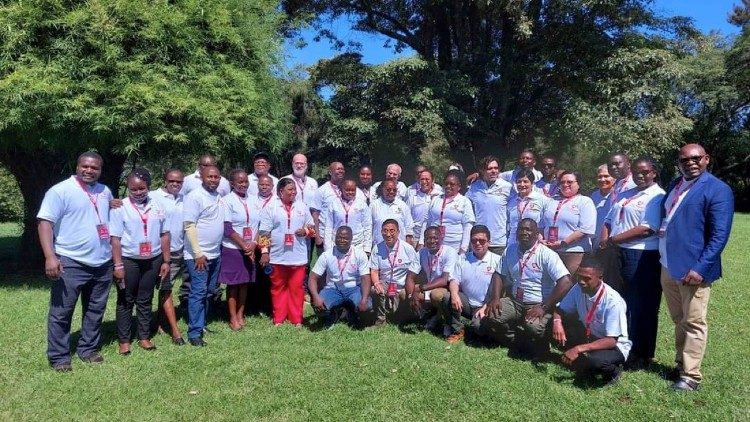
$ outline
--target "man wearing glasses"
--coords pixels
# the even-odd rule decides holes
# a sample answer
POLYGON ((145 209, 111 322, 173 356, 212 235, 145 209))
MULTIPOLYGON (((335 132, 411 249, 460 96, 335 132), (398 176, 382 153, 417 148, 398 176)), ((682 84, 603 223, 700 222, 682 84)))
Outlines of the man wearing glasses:
POLYGON ((661 261, 661 283, 671 319, 675 324, 676 367, 669 375, 674 382, 671 387, 677 391, 698 391, 702 378, 700 369, 707 342, 707 309, 712 283, 721 277, 722 271, 720 255, 726 244, 731 230, 734 207, 733 194, 729 186, 706 171, 710 159, 703 147, 697 144, 689 144, 680 148, 677 165, 682 176, 671 182, 664 204, 664 219, 658 232, 661 261))
POLYGON ((543 177, 539 179, 535 182, 535 187, 541 191, 547 197, 557 200, 561 200, 561 195, 558 177, 559 170, 556 165, 556 158, 550 155, 544 155, 542 159, 542 170, 543 177))

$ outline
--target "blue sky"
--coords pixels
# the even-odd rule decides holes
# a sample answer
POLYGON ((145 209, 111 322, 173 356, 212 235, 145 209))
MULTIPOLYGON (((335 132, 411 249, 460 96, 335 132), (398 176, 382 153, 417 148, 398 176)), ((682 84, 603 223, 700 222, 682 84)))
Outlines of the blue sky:
MULTIPOLYGON (((666 15, 680 15, 692 18, 699 29, 704 32, 717 31, 722 34, 727 35, 737 34, 740 29, 727 23, 727 18, 735 4, 739 4, 741 0, 656 0, 654 4, 655 10, 666 15)), ((364 63, 379 64, 399 56, 390 49, 382 47, 387 38, 351 30, 349 23, 346 19, 340 19, 331 23, 328 27, 341 39, 346 42, 350 41, 362 43, 361 53, 364 63)), ((308 44, 303 48, 296 48, 293 42, 287 42, 285 46, 286 63, 290 68, 299 65, 306 66, 314 63, 323 58, 330 58, 340 53, 333 49, 327 40, 313 41, 315 30, 302 31, 302 36, 308 44)), ((405 52, 401 55, 410 55, 410 52, 405 52)))

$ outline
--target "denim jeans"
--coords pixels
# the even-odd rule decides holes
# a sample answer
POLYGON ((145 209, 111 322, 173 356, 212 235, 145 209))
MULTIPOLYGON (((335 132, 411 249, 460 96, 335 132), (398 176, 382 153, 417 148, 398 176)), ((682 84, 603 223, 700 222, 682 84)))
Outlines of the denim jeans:
POLYGON ((188 339, 196 339, 202 337, 203 330, 206 326, 207 315, 209 307, 209 293, 216 290, 218 279, 220 263, 220 257, 207 261, 205 268, 202 272, 195 269, 195 260, 186 260, 186 266, 191 279, 190 290, 188 298, 188 339))

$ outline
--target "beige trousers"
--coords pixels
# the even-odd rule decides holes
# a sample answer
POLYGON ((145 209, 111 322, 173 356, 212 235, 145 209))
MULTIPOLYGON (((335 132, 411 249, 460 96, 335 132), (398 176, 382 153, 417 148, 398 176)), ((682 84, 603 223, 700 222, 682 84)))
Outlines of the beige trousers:
POLYGON ((661 283, 670 316, 675 325, 675 347, 676 351, 675 360, 681 376, 699 382, 703 379, 700 370, 706 347, 708 336, 707 317, 707 311, 710 294, 710 284, 704 283, 696 286, 684 285, 672 278, 666 268, 662 266, 661 273, 661 283))

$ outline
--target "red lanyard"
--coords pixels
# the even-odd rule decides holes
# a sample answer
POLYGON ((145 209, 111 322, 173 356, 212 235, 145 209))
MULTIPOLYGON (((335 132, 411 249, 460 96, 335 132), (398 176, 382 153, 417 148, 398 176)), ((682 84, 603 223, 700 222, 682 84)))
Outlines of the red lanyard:
POLYGON ((443 226, 443 222, 444 212, 447 204, 449 204, 453 202, 457 195, 455 195, 448 201, 448 196, 444 196, 442 203, 440 215, 440 220, 439 225, 443 226))
MULTIPOLYGON (((262 204, 261 209, 264 209, 268 203, 269 203, 272 198, 273 200, 273 194, 269 195, 268 199, 265 200, 262 204)), ((259 197, 260 199, 260 196, 259 197)))
POLYGON ((525 259, 522 260, 523 256, 519 259, 519 282, 521 282, 522 281, 524 276, 524 272, 528 262, 535 253, 537 248, 538 248, 539 242, 537 241, 530 250, 527 254, 525 259))
POLYGON ((612 204, 614 204, 617 200, 618 195, 619 197, 619 193, 622 193, 627 185, 628 179, 632 179, 632 175, 627 175, 629 176, 619 181, 619 185, 618 187, 616 182, 616 184, 614 190, 613 188, 612 197, 612 204))
MULTIPOLYGON (((393 258, 391 259, 390 255, 390 251, 388 251, 388 259, 390 266, 390 281, 394 283, 394 279, 393 277, 395 265, 399 250, 400 246, 400 242, 398 239, 395 244, 395 248, 393 258)), ((386 244, 386 248, 387 250, 387 246, 386 244)))
POLYGON ((694 181, 690 181, 685 184, 684 190, 680 191, 680 187, 682 186, 684 179, 681 179, 679 183, 676 186, 673 191, 673 198, 671 203, 669 207, 666 211, 666 218, 670 218, 673 210, 674 210, 681 195, 692 187, 694 181))
POLYGON ((621 205, 621 207, 619 213, 619 221, 622 223, 624 220, 624 211, 628 204, 637 198, 645 194, 645 193, 646 192, 642 191, 638 193, 638 194, 626 199, 621 205))
POLYGON ((591 333, 591 324, 593 320, 595 312, 605 291, 605 287, 606 286, 602 285, 593 305, 588 311, 586 317, 586 337, 590 337, 591 333))
POLYGON ((150 210, 150 207, 145 207, 143 215, 133 201, 129 197, 129 201, 138 214, 143 224, 143 226, 144 238, 148 239, 148 221, 149 217, 148 214, 150 210))
POLYGON ((558 202, 555 213, 553 218, 552 225, 553 227, 556 226, 556 221, 557 223, 559 213, 562 207, 563 206, 568 202, 576 198, 578 195, 574 196, 558 202))
POLYGON ((520 200, 517 200, 516 206, 518 214, 518 219, 519 221, 523 219, 523 216, 527 207, 528 207, 529 202, 529 198, 528 197, 524 198, 523 197, 524 206, 522 210, 520 207, 520 200))
POLYGON ((344 282, 344 277, 343 272, 346 268, 351 256, 351 246, 349 250, 347 253, 344 258, 345 258, 344 263, 345 264, 341 265, 341 259, 337 259, 337 263, 340 274, 340 278, 342 283, 344 282))
POLYGON ((443 250, 443 246, 441 246, 437 252, 434 256, 435 257, 430 258, 429 251, 428 252, 429 272, 428 277, 428 281, 432 281, 432 275, 436 270, 438 262, 443 250))
POLYGON ((291 204, 288 208, 282 201, 282 206, 283 206, 286 212, 287 216, 287 231, 291 230, 291 225, 292 211, 294 204, 291 204))
POLYGON ((304 195, 305 183, 304 178, 301 184, 294 175, 292 175, 292 178, 297 186, 301 193, 301 198, 304 202, 304 195))
POLYGON ((244 199, 238 195, 237 196, 239 200, 243 206, 246 214, 246 226, 249 226, 249 211, 246 200, 242 200, 244 199))
POLYGON ((96 213, 99 222, 101 225, 102 221, 98 210, 97 204, 98 194, 91 194, 86 188, 84 183, 76 175, 76 180, 84 192, 88 197, 89 200, 92 204, 96 213))
POLYGON ((339 197, 339 199, 345 212, 345 224, 348 225, 349 219, 348 221, 349 216, 349 212, 354 201, 353 198, 348 205, 344 202, 343 198, 339 197))

